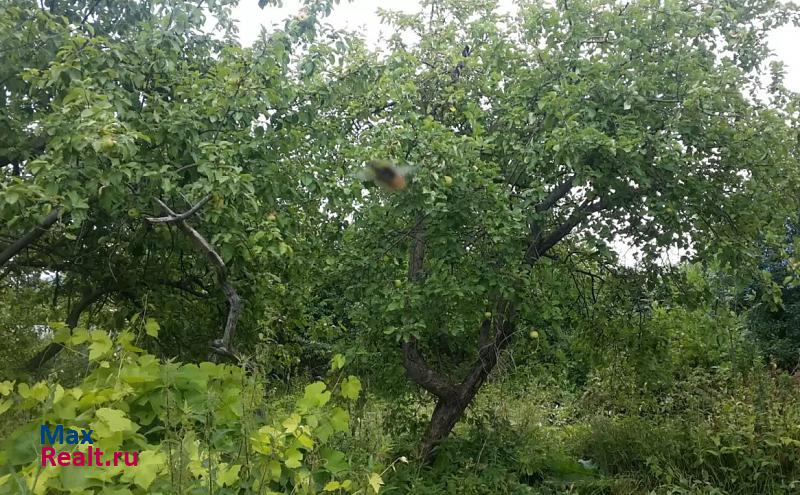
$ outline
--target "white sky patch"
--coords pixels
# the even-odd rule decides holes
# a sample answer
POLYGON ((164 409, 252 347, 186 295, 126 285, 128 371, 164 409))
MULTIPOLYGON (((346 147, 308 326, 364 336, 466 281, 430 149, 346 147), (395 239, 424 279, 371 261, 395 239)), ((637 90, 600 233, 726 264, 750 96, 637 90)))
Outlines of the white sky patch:
MULTIPOLYGON (((379 7, 386 10, 396 10, 408 13, 418 12, 421 8, 416 0, 341 0, 340 4, 334 6, 332 15, 322 21, 330 24, 336 28, 363 32, 370 46, 375 47, 392 32, 390 27, 381 23, 377 11, 379 7)), ((276 26, 282 26, 284 19, 298 13, 302 7, 300 0, 284 0, 284 7, 278 8, 270 6, 260 10, 257 0, 242 0, 234 10, 234 17, 238 22, 241 43, 246 46, 251 45, 258 37, 262 26, 269 30, 276 26)), ((769 38, 769 44, 777 59, 783 61, 786 65, 785 85, 792 91, 800 92, 800 58, 797 54, 797 40, 800 40, 800 27, 786 26, 774 31, 769 38)), ((501 0, 499 3, 501 12, 513 12, 513 2, 509 0, 501 0)))

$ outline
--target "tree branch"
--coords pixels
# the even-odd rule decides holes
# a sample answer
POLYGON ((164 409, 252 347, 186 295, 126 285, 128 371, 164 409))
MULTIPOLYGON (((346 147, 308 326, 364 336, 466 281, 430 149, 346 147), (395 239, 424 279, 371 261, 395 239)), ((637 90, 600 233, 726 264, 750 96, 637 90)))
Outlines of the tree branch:
MULTIPOLYGON (((112 291, 107 288, 96 288, 85 293, 75 306, 71 310, 66 320, 66 324, 70 331, 77 327, 81 314, 92 304, 112 291)), ((52 342, 39 352, 24 365, 23 370, 30 372, 34 372, 42 367, 59 353, 64 347, 63 343, 52 342)))
POLYGON ((562 224, 557 227, 547 236, 541 239, 537 236, 531 239, 531 242, 526 252, 525 257, 527 263, 533 264, 550 249, 565 237, 581 222, 590 214, 604 209, 606 206, 604 201, 601 199, 591 204, 588 200, 575 210, 562 224))
POLYGON ((538 213, 548 210, 553 207, 556 203, 570 192, 572 188, 575 177, 571 177, 551 191, 546 198, 545 198, 539 203, 535 205, 535 211, 538 213))
MULTIPOLYGON (((165 216, 166 217, 147 217, 146 220, 151 223, 155 224, 160 223, 176 223, 187 219, 192 216, 211 199, 211 195, 207 195, 200 200, 197 204, 187 211, 181 214, 165 216)), ((158 200, 162 207, 165 206, 158 200)))
POLYGON ((37 225, 17 240, 13 242, 0 252, 0 268, 24 248, 38 240, 59 218, 60 208, 56 207, 37 225))
MULTIPOLYGON (((419 351, 416 339, 411 337, 409 341, 403 343, 402 347, 404 358, 403 362, 407 377, 432 394, 440 398, 450 397, 455 394, 455 388, 444 376, 432 368, 425 360, 419 351)), ((424 216, 419 213, 411 230, 410 235, 412 239, 409 255, 408 279, 412 283, 418 284, 423 280, 423 270, 425 243, 424 226, 423 222, 424 216)))
POLYGON ((418 349, 416 339, 413 339, 408 342, 403 343, 404 366, 406 370, 407 377, 430 393, 439 398, 449 398, 455 395, 455 387, 442 375, 430 367, 421 354, 418 349))
POLYGON ((146 218, 150 223, 176 223, 181 230, 186 234, 197 248, 204 254, 216 273, 218 281, 229 302, 229 311, 222 339, 215 340, 211 348, 216 354, 231 355, 230 346, 242 308, 243 302, 229 280, 228 272, 224 262, 210 243, 196 230, 186 222, 186 218, 197 212, 202 205, 209 200, 209 196, 205 196, 199 203, 183 214, 177 214, 158 198, 154 199, 168 215, 167 217, 153 218, 146 218), (164 218, 168 220, 158 221, 164 218))
POLYGON ((504 308, 492 319, 485 319, 482 325, 480 340, 482 341, 479 349, 478 358, 470 368, 470 372, 457 387, 460 394, 470 398, 475 394, 499 360, 500 351, 507 346, 514 331, 515 307, 506 303, 504 308), (489 330, 494 328, 494 334, 491 342, 483 343, 487 339, 489 330))
POLYGON ((409 262, 408 277, 409 281, 413 283, 418 283, 422 281, 425 244, 425 233, 422 214, 418 214, 416 219, 415 224, 410 233, 412 240, 409 262))

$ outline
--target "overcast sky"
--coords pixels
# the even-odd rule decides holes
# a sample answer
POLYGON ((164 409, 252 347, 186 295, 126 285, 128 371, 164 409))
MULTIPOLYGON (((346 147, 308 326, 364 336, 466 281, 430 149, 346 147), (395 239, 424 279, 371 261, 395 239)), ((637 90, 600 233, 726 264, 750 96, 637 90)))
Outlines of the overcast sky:
MULTIPOLYGON (((364 32, 372 45, 378 43, 382 35, 387 35, 390 30, 388 26, 381 24, 376 12, 379 4, 382 8, 410 12, 418 10, 420 6, 416 0, 354 0, 350 2, 341 0, 340 4, 334 7, 334 13, 324 21, 336 27, 364 32)), ((284 0, 284 7, 278 8, 269 6, 262 10, 258 6, 258 0, 241 0, 235 11, 235 15, 239 25, 241 42, 249 46, 257 37, 262 26, 269 28, 274 24, 282 25, 283 18, 298 12, 302 3, 298 0, 284 0)), ((800 28, 786 27, 773 33, 769 42, 777 58, 785 62, 787 69, 785 83, 792 91, 800 91, 800 52, 797 45, 800 41, 800 28)), ((499 0, 502 8, 510 10, 514 3, 507 0, 499 0)))

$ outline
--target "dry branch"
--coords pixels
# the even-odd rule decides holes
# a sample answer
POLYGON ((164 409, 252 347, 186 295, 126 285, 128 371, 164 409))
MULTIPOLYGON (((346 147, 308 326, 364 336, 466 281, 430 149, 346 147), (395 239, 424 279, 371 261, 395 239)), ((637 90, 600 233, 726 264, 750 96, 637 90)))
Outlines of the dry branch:
POLYGON ((214 248, 200 233, 188 224, 185 220, 194 215, 211 197, 206 196, 184 213, 178 214, 173 211, 163 202, 159 198, 154 199, 168 215, 164 217, 148 217, 147 221, 151 223, 177 224, 180 229, 189 237, 192 242, 206 257, 216 273, 218 281, 229 302, 229 311, 222 339, 216 339, 211 346, 211 350, 218 354, 229 356, 233 355, 230 344, 235 332, 236 326, 242 310, 243 303, 240 297, 230 282, 226 265, 214 248))

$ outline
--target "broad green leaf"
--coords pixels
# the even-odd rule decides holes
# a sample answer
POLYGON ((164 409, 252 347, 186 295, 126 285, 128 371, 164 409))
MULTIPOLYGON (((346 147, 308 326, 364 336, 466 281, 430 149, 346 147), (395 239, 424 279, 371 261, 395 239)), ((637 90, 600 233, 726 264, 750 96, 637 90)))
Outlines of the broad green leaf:
POLYGON ((109 354, 113 347, 113 343, 107 333, 101 330, 95 330, 91 332, 91 342, 89 346, 90 351, 89 356, 89 361, 96 361, 104 357, 109 354))
POLYGON ((294 433, 297 429, 300 424, 302 420, 301 416, 297 413, 293 414, 282 422, 282 425, 285 429, 286 433, 294 433))
POLYGON ((73 332, 70 341, 71 345, 79 345, 84 343, 90 340, 90 335, 87 329, 81 328, 77 328, 73 330, 73 332))
POLYGON ((288 468, 295 469, 300 467, 303 456, 302 452, 296 449, 290 449, 285 452, 285 459, 284 463, 288 468))
POLYGON ((120 432, 131 431, 133 428, 133 423, 128 419, 123 411, 109 408, 101 408, 96 411, 96 416, 100 419, 107 425, 109 430, 113 432, 120 432))
POLYGON ((320 448, 320 455, 324 461, 324 468, 335 475, 349 469, 346 459, 345 454, 339 451, 326 447, 320 448))
POLYGON ((215 482, 216 480, 217 485, 222 487, 234 485, 238 480, 240 471, 242 466, 238 464, 230 465, 229 466, 223 463, 217 466, 215 482))
POLYGON ((18 386, 18 392, 21 397, 25 399, 32 399, 41 402, 45 401, 49 395, 49 390, 46 382, 38 382, 32 386, 25 383, 20 383, 18 386))
POLYGON ((340 432, 344 432, 348 431, 349 427, 349 415, 347 411, 339 407, 335 407, 330 414, 330 420, 331 424, 335 431, 340 432))
POLYGON ((337 354, 332 358, 331 369, 334 371, 341 369, 345 366, 346 362, 346 358, 341 354, 337 354))
POLYGON ((352 400, 356 400, 360 394, 361 388, 361 381, 356 377, 351 375, 346 379, 342 381, 341 388, 341 395, 346 398, 352 400))
POLYGON ((304 412, 324 405, 330 400, 331 395, 330 391, 326 391, 326 385, 322 382, 315 382, 306 386, 305 389, 303 398, 298 401, 298 405, 304 412))
POLYGON ((159 334, 160 327, 158 323, 155 319, 151 318, 147 318, 146 322, 144 326, 146 334, 152 337, 158 337, 158 332, 159 334))
POLYGON ((147 490, 156 478, 166 467, 166 456, 161 452, 150 450, 144 450, 139 453, 137 466, 131 467, 126 467, 122 475, 122 480, 134 483, 142 489, 147 490))
POLYGON ((59 403, 64 396, 65 394, 65 390, 60 384, 56 384, 53 395, 53 404, 55 404, 59 403))
POLYGON ((312 438, 305 434, 300 434, 300 435, 296 437, 297 441, 301 446, 307 450, 309 450, 313 448, 314 444, 314 442, 312 438))
POLYGON ((10 381, 6 381, 0 382, 0 396, 5 396, 10 394, 13 390, 15 383, 15 381, 10 381))
POLYGON ((278 461, 274 460, 269 460, 266 465, 266 471, 270 480, 277 481, 280 479, 282 469, 281 465, 278 461))

